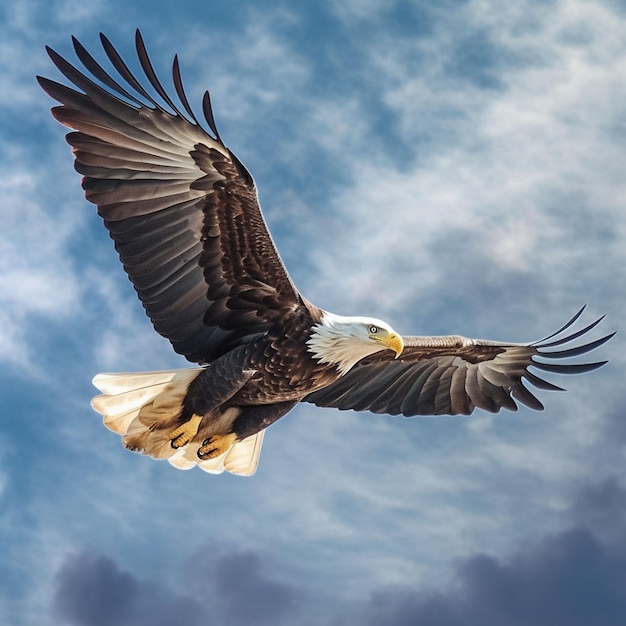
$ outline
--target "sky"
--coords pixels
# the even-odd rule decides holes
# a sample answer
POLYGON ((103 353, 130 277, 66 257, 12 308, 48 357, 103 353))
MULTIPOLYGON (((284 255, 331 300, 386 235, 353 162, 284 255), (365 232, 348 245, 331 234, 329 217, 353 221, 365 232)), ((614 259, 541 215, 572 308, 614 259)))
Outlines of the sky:
POLYGON ((277 625, 551 626, 555 624, 619 626, 626 615, 626 405, 623 331, 598 351, 610 364, 587 375, 550 379, 568 392, 540 392, 546 411, 405 419, 299 406, 267 431, 258 471, 252 478, 180 470, 125 450, 90 407, 92 377, 100 371, 141 371, 188 366, 150 326, 93 207, 85 201, 62 128, 48 113, 53 103, 36 85, 35 74, 61 78, 45 53, 46 44, 73 61, 71 34, 102 61, 98 32, 104 32, 134 67, 134 30, 140 27, 157 71, 167 83, 173 54, 178 53, 189 98, 198 111, 203 90, 210 89, 220 135, 254 175, 269 227, 294 281, 311 301, 338 314, 373 315, 405 334, 453 334, 509 341, 534 341, 557 329, 586 302, 585 321, 609 314, 592 338, 621 328, 626 315, 626 3, 620 0, 421 1, 375 0, 192 2, 25 0, 0 5, 0 385, 2 396, 0 448, 0 623, 16 626, 277 625))

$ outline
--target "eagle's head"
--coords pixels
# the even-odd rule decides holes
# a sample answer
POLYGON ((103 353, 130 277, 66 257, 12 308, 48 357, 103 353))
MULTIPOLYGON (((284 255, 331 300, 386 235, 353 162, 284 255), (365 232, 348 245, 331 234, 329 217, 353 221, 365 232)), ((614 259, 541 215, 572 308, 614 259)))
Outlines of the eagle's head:
POLYGON ((331 364, 336 366, 341 375, 346 373, 360 360, 381 350, 392 350, 397 358, 402 353, 404 346, 402 337, 397 333, 385 322, 374 318, 364 317, 345 317, 325 312, 320 322, 313 327, 311 335, 307 342, 308 348, 318 362, 331 364))

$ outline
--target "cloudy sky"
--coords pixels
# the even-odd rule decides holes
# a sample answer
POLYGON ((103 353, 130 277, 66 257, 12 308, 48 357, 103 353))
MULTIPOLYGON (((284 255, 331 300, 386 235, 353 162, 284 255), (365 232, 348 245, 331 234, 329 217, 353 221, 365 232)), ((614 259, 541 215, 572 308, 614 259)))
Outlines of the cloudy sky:
POLYGON ((152 370, 186 366, 147 321, 93 207, 84 200, 62 127, 49 116, 50 100, 35 84, 36 73, 59 79, 44 51, 45 43, 72 60, 71 34, 102 60, 97 33, 103 31, 132 61, 134 29, 140 26, 156 68, 166 81, 172 57, 178 52, 190 100, 196 103, 209 87, 222 137, 254 174, 267 218, 283 258, 301 291, 320 306, 341 314, 368 314, 385 319, 404 334, 455 334, 515 341, 535 340, 555 330, 587 301, 586 321, 606 312, 605 331, 620 329, 626 316, 626 4, 621 0, 457 0, 216 1, 25 0, 0 6, 0 218, 0 383, 2 391, 0 450, 0 623, 16 626, 110 626, 246 624, 475 626, 616 625, 626 613, 626 403, 623 332, 599 351, 611 364, 591 374, 559 381, 568 393, 542 392, 547 411, 411 419, 299 407, 268 430, 258 473, 252 478, 181 471, 125 450, 89 407, 92 376, 101 371, 152 370))

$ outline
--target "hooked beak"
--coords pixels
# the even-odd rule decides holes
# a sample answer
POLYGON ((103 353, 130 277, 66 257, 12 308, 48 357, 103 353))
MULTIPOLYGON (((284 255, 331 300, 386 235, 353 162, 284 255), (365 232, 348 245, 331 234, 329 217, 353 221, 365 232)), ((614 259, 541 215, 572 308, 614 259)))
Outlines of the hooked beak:
POLYGON ((396 359, 400 356, 403 351, 404 347, 404 343, 402 337, 396 333, 392 333, 383 340, 387 348, 393 351, 396 359))

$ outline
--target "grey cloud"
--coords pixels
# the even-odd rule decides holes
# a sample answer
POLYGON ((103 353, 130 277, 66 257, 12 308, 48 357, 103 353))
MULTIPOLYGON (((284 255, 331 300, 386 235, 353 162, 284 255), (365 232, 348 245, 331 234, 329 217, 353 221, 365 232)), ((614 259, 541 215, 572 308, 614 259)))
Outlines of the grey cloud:
POLYGON ((250 551, 222 554, 217 553, 214 546, 209 545, 198 552, 191 566, 199 594, 214 598, 211 605, 223 616, 228 616, 228 621, 232 624, 282 624, 284 618, 289 617, 301 598, 301 593, 289 584, 274 579, 266 573, 263 558, 257 553, 250 551))
POLYGON ((503 84, 498 75, 498 63, 502 61, 503 51, 496 46, 488 33, 483 30, 478 30, 464 37, 454 45, 449 62, 445 69, 455 78, 469 81, 481 88, 501 88, 503 84))
MULTIPOLYGON (((571 528, 520 547, 508 557, 497 558, 486 554, 473 555, 458 564, 452 585, 441 589, 409 585, 374 589, 367 598, 339 614, 340 600, 327 604, 321 624, 396 626, 551 626, 563 624, 570 626, 621 626, 626 610, 626 490, 615 477, 580 491, 570 510, 571 528)), ((226 552, 210 545, 198 551, 190 562, 181 587, 140 580, 107 557, 85 553, 70 557, 57 575, 57 591, 54 604, 57 616, 70 626, 128 626, 182 624, 186 626, 219 624, 244 625, 311 623, 307 610, 311 603, 302 580, 287 583, 272 576, 262 555, 250 551, 226 552)))
POLYGON ((198 554, 192 568, 195 582, 188 583, 183 591, 172 584, 139 579, 133 574, 122 569, 109 557, 85 552, 70 556, 57 574, 54 607, 56 615, 66 624, 73 626, 167 626, 177 624, 210 626, 214 624, 247 625, 280 624, 287 623, 300 595, 288 584, 275 581, 263 571, 263 559, 253 552, 232 553, 219 555, 213 549, 208 555, 198 554))
POLYGON ((407 587, 376 590, 354 624, 443 626, 551 626, 558 624, 573 626, 621 626, 626 614, 626 528, 623 521, 626 516, 626 491, 616 479, 612 478, 582 491, 572 507, 571 515, 577 523, 571 528, 520 548, 510 557, 501 559, 479 553, 465 560, 458 567, 454 584, 444 592, 435 590, 427 591, 407 587), (620 536, 605 535, 606 526, 614 529, 616 525, 621 529, 620 536))
POLYGON ((571 510, 571 515, 580 524, 593 530, 593 532, 609 542, 618 543, 626 540, 626 488, 614 477, 609 477, 599 483, 582 489, 574 501, 571 510))
POLYGON ((621 623, 626 612, 626 550, 612 550, 588 530, 583 528, 574 528, 549 538, 527 551, 521 551, 511 561, 503 563, 485 556, 474 557, 465 564, 460 572, 466 591, 466 601, 461 603, 466 623, 500 626, 526 624, 536 626, 552 624, 585 625, 616 625, 621 623))
POLYGON ((409 588, 380 590, 372 594, 369 604, 354 624, 407 626, 417 624, 422 626, 553 626, 558 623, 573 626, 620 626, 626 613, 626 548, 605 545, 587 529, 575 528, 548 538, 537 544, 520 551, 510 560, 501 560, 485 555, 477 555, 465 561, 459 568, 455 585, 446 592, 421 592, 409 588))
POLYGON ((217 623, 205 619, 201 606, 194 598, 180 594, 158 584, 140 581, 131 573, 121 570, 115 562, 106 556, 82 553, 69 557, 57 575, 57 586, 54 602, 54 608, 57 616, 72 626, 138 626, 142 624, 158 626, 180 623, 190 626, 217 623))
POLYGON ((625 407, 626 403, 622 393, 615 399, 615 407, 606 412, 605 419, 605 434, 608 444, 613 444, 618 448, 616 456, 616 462, 622 458, 623 451, 626 444, 626 411, 625 407))

